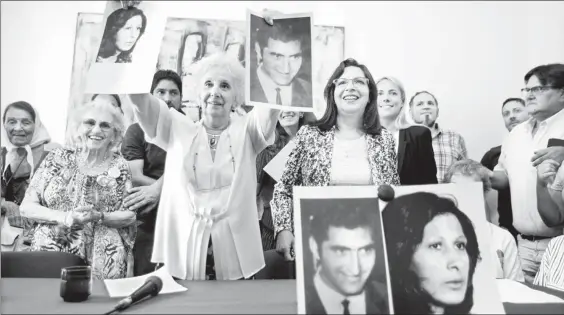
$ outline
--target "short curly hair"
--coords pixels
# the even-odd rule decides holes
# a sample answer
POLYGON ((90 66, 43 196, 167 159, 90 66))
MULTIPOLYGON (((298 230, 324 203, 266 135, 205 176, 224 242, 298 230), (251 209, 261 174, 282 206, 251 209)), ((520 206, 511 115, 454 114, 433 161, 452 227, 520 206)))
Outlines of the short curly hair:
POLYGON ((445 183, 450 183, 452 178, 456 174, 467 176, 474 176, 481 180, 483 184, 483 188, 484 192, 488 192, 492 189, 491 182, 488 169, 478 162, 470 159, 466 159, 458 161, 451 164, 447 171, 445 175, 445 183))
MULTIPOLYGON (((220 69, 226 75, 232 79, 231 83, 235 93, 235 104, 233 104, 233 109, 234 109, 244 104, 245 100, 245 70, 240 61, 235 57, 224 52, 216 53, 203 58, 194 65, 193 77, 195 83, 194 87, 198 94, 198 96, 201 89, 202 80, 204 79, 204 75, 213 69, 220 69)), ((198 99, 198 103, 202 100, 198 99)))
POLYGON ((71 113, 68 127, 69 129, 69 136, 67 145, 69 145, 73 148, 80 148, 82 145, 82 141, 78 132, 81 121, 84 115, 91 110, 104 111, 111 113, 113 119, 112 124, 112 128, 114 132, 114 138, 110 147, 109 148, 110 151, 116 151, 120 146, 123 140, 125 129, 124 117, 120 110, 107 102, 91 101, 77 108, 71 113))

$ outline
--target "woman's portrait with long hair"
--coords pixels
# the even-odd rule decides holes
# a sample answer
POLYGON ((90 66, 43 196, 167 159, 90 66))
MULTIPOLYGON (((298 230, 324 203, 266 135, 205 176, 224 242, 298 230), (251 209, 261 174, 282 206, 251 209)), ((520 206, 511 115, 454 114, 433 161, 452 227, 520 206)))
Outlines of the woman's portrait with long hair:
POLYGON ((143 11, 135 7, 128 8, 120 8, 111 13, 108 17, 106 23, 105 28, 100 47, 97 57, 96 62, 101 63, 132 63, 132 53, 137 43, 144 33, 147 26, 147 18, 143 11))
POLYGON ((469 314, 474 305, 474 289, 473 280, 476 267, 481 260, 477 234, 469 217, 459 209, 454 196, 439 196, 432 193, 418 192, 398 197, 391 201, 382 212, 386 241, 394 308, 396 314, 469 314))

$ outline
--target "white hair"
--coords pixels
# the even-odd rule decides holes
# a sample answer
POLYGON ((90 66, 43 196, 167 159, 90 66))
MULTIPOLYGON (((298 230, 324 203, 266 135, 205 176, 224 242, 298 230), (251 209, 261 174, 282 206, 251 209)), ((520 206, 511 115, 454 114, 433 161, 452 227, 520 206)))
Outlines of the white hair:
POLYGON ((121 111, 110 103, 108 102, 95 100, 82 105, 74 109, 70 116, 69 123, 67 127, 68 131, 67 141, 66 139, 67 145, 73 148, 77 148, 82 147, 83 143, 78 132, 79 127, 84 116, 87 113, 91 110, 104 111, 110 113, 112 117, 112 128, 114 132, 114 138, 109 148, 110 151, 115 151, 121 144, 123 140, 125 130, 124 117, 121 111))
POLYGON ((233 109, 243 104, 245 100, 245 69, 237 58, 224 52, 220 52, 204 57, 194 65, 192 77, 193 76, 195 84, 194 88, 198 95, 201 89, 201 85, 205 75, 212 69, 221 69, 223 74, 225 74, 232 78, 231 85, 235 92, 235 104, 233 104, 233 109))

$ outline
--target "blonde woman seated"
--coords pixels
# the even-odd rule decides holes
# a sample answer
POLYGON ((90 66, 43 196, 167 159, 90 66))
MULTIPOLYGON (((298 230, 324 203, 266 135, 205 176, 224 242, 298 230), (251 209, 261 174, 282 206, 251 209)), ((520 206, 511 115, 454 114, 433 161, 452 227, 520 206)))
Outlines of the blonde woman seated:
MULTIPOLYGON (((167 151, 162 192, 156 222, 152 263, 163 263, 171 275, 179 279, 198 280, 206 279, 206 262, 210 265, 213 258, 216 280, 234 280, 251 277, 263 268, 265 264, 257 218, 256 191, 256 158, 259 152, 274 142, 274 131, 280 110, 256 107, 245 116, 231 115, 244 102, 244 68, 237 59, 224 53, 205 57, 195 66, 194 79, 197 99, 202 110, 202 119, 195 123, 188 117, 167 106, 163 101, 149 94, 130 95, 136 116, 148 142, 152 143, 167 151), (211 238, 213 256, 206 255, 211 238)), ((214 277, 211 269, 207 276, 214 277)))
POLYGON ((56 251, 72 253, 85 259, 92 267, 93 277, 100 279, 111 279, 124 278, 132 273, 132 251, 136 230, 135 224, 136 213, 123 208, 123 199, 127 189, 131 184, 131 176, 125 159, 113 151, 120 144, 123 137, 123 116, 118 109, 107 102, 91 102, 79 108, 72 116, 74 129, 70 131, 73 139, 74 148, 56 149, 46 157, 32 178, 21 208, 21 215, 40 222, 35 225, 32 232, 31 251, 56 251))
MULTIPOLYGON (((495 264, 496 278, 501 279, 509 279, 517 281, 524 282, 524 274, 522 270, 517 245, 515 240, 509 231, 491 223, 494 214, 486 202, 485 206, 486 210, 486 215, 490 232, 490 241, 489 246, 491 254, 495 264)), ((484 190, 484 199, 487 200, 487 194, 492 191, 489 175, 490 171, 478 162, 468 159, 455 162, 450 166, 445 175, 445 183, 455 183, 482 182, 484 190)))

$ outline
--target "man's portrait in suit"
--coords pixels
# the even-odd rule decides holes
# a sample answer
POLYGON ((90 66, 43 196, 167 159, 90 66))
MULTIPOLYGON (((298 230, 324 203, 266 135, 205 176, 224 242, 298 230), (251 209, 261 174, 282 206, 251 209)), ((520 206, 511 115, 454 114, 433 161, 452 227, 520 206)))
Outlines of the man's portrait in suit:
POLYGON ((273 25, 267 25, 261 17, 251 14, 250 29, 250 67, 249 71, 250 91, 249 96, 251 102, 264 103, 280 106, 291 107, 301 107, 306 111, 313 111, 312 82, 311 39, 312 29, 310 16, 275 19, 273 25))
POLYGON ((301 199, 301 212, 303 235, 302 240, 304 265, 305 307, 306 314, 389 314, 388 302, 389 298, 386 277, 386 269, 380 213, 374 205, 378 202, 370 198, 363 199, 301 199))

